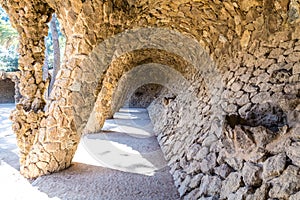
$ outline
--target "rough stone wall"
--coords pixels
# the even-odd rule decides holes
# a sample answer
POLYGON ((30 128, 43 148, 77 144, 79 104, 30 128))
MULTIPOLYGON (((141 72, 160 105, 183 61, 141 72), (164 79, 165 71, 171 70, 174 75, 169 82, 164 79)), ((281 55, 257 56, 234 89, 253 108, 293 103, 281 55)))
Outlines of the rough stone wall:
MULTIPOLYGON (((290 127, 286 126, 282 127, 279 131, 275 132, 263 126, 257 125, 250 125, 241 120, 237 121, 233 120, 236 125, 233 125, 230 118, 223 124, 218 120, 212 120, 208 117, 210 105, 202 101, 192 103, 187 95, 177 96, 173 100, 173 94, 165 93, 148 108, 150 116, 158 134, 158 139, 164 153, 169 162, 175 183, 178 188, 180 195, 186 199, 208 198, 215 199, 266 199, 270 198, 287 199, 297 199, 299 194, 299 157, 296 155, 299 150, 299 107, 293 113, 290 127), (298 123, 298 128, 293 125, 298 123), (165 99, 169 99, 167 104, 165 99)), ((261 106, 261 110, 255 109, 256 119, 262 118, 268 115, 267 119, 271 119, 278 114, 277 110, 267 107, 261 106)), ((266 123, 268 120, 261 120, 266 123)), ((275 117, 275 121, 279 120, 275 117)))
POLYGON ((113 94, 117 89, 120 81, 124 75, 140 65, 151 63, 166 65, 179 72, 191 84, 185 95, 177 94, 175 100, 167 96, 166 107, 157 104, 165 118, 160 124, 152 117, 159 133, 158 137, 171 167, 176 183, 182 196, 187 199, 197 197, 243 199, 261 197, 265 194, 271 198, 287 198, 299 190, 299 169, 298 156, 295 152, 299 151, 299 132, 296 128, 299 123, 299 38, 299 2, 294 0, 187 1, 144 0, 84 1, 79 0, 65 1, 48 0, 40 1, 25 1, 0 0, 20 34, 21 51, 20 66, 21 72, 20 87, 22 98, 13 116, 14 126, 21 152, 21 172, 27 177, 32 178, 63 169, 69 166, 86 123, 94 115, 94 123, 101 127, 104 119, 113 113, 113 94), (50 19, 52 12, 56 12, 67 36, 66 59, 58 75, 56 82, 48 103, 42 98, 47 84, 42 81, 42 68, 44 53, 44 37, 47 33, 47 23, 50 19), (270 127, 275 130, 274 123, 283 125, 277 133, 269 132, 270 127), (152 30, 142 31, 141 27, 163 28, 169 31, 152 30), (250 160, 245 155, 264 155, 257 160, 250 160), (279 147, 286 147, 273 150, 266 143, 279 147), (276 141, 286 143, 285 145, 274 145, 276 141), (260 135, 268 135, 261 141, 260 135), (282 167, 274 168, 273 163, 282 167), (251 120, 252 116, 261 120, 251 120), (255 110, 261 110, 259 116, 255 110), (269 125, 261 127, 267 121, 269 125))
POLYGON ((12 79, 6 76, 8 75, 4 72, 0 72, 0 103, 15 103, 15 84, 12 80, 12 79))
MULTIPOLYGON (((187 199, 207 198, 212 199, 298 199, 300 195, 300 169, 298 152, 300 151, 299 137, 300 125, 300 114, 299 43, 298 32, 281 31, 269 36, 267 40, 257 37, 250 42, 246 49, 238 53, 236 57, 223 61, 226 68, 222 74, 222 80, 224 88, 221 104, 224 121, 210 119, 210 101, 191 101, 189 95, 178 96, 168 104, 164 103, 165 98, 169 96, 168 92, 164 94, 148 108, 152 121, 155 125, 161 147, 169 163, 177 187, 181 196, 187 199)), ((212 94, 202 94, 207 98, 212 94)), ((202 91, 206 90, 202 88, 198 87, 202 91)))
MULTIPOLYGON (((217 199, 266 199, 270 198, 287 199, 299 199, 300 184, 299 167, 299 128, 299 97, 297 102, 291 101, 290 110, 284 110, 279 106, 287 104, 279 104, 265 103, 263 98, 257 103, 253 103, 249 99, 250 107, 241 115, 238 111, 233 113, 224 111, 226 116, 224 124, 218 120, 210 120, 209 115, 210 103, 190 101, 189 95, 177 96, 173 100, 173 94, 166 93, 148 108, 150 116, 158 134, 158 139, 164 153, 169 162, 175 183, 181 195, 186 199, 196 199, 202 197, 217 199), (165 99, 170 99, 167 104, 165 99)), ((229 103, 230 99, 223 100, 229 103)), ((239 91, 245 92, 241 88, 239 91)), ((242 99, 237 97, 237 101, 242 99)), ((226 89, 223 94, 227 93, 226 89)))
POLYGON ((0 103, 14 103, 15 101, 14 97, 15 91, 15 86, 14 82, 13 82, 9 79, 3 79, 5 80, 0 80, 0 103))
POLYGON ((112 108, 113 113, 120 109, 124 105, 126 105, 125 101, 128 101, 134 92, 140 87, 144 85, 156 83, 155 84, 161 85, 167 88, 175 93, 180 93, 186 90, 189 84, 189 82, 177 71, 165 65, 150 63, 151 64, 146 64, 138 66, 126 74, 124 74, 120 80, 117 88, 114 92, 112 100, 113 103, 112 108))
POLYGON ((156 84, 147 84, 140 87, 131 95, 130 99, 127 100, 129 101, 124 104, 129 106, 127 107, 147 108, 151 103, 151 102, 157 98, 163 87, 163 86, 156 84))
POLYGON ((20 101, 21 97, 18 85, 20 77, 20 73, 18 71, 16 72, 5 72, 0 71, 0 103, 17 103, 20 101))

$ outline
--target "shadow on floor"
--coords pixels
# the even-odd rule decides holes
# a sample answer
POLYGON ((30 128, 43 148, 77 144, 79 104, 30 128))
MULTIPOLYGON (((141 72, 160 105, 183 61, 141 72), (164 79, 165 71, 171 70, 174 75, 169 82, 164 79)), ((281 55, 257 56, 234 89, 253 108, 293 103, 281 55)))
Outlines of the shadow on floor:
POLYGON ((164 200, 170 200, 179 199, 179 196, 175 187, 171 176, 166 173, 170 168, 166 167, 157 172, 152 176, 148 176, 118 171, 97 166, 93 166, 80 163, 73 163, 71 167, 66 170, 36 179, 32 184, 33 186, 38 187, 38 190, 49 195, 50 198, 57 197, 63 200, 84 199, 91 199, 100 200, 115 199, 134 200, 141 199, 145 200, 149 199, 164 200))
POLYGON ((19 156, 15 153, 10 150, 5 149, 1 148, 0 149, 0 162, 3 161, 8 164, 15 169, 19 171, 20 167, 19 160, 19 156))
MULTIPOLYGON (((169 172, 169 167, 165 167, 158 170, 151 176, 126 172, 80 163, 73 163, 71 167, 63 171, 45 176, 40 177, 33 181, 29 181, 23 178, 19 172, 19 163, 18 150, 15 136, 11 130, 11 122, 7 119, 11 110, 14 108, 14 105, 0 105, 1 120, 0 123, 0 166, 1 167, 0 176, 1 198, 5 199, 49 199, 47 196, 51 198, 65 200, 82 199, 84 200, 89 199, 93 200, 110 199, 134 200, 141 199, 146 200, 150 199, 163 200, 169 200, 180 199, 176 188, 174 185, 172 177, 169 172)), ((137 137, 132 143, 138 142, 140 146, 133 146, 133 149, 141 150, 147 147, 149 143, 137 137)), ((128 165, 129 168, 142 167, 140 166, 128 165)), ((107 139, 118 141, 115 136, 107 139)), ((128 141, 124 140, 121 142, 128 145, 128 141)), ((147 158, 148 160, 152 159, 153 164, 156 158, 147 158)), ((156 145, 154 149, 159 148, 156 145)), ((104 153, 108 153, 107 149, 104 153)))

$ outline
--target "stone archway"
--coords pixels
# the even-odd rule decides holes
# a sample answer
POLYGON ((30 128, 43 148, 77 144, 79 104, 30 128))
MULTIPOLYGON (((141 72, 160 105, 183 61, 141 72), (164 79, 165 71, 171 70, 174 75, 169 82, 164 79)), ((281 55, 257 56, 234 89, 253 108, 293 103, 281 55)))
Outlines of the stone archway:
POLYGON ((117 111, 124 103, 126 98, 127 99, 133 94, 135 90, 143 85, 151 83, 158 84, 162 85, 162 86, 166 87, 174 93, 178 94, 186 90, 187 90, 189 83, 180 73, 170 67, 158 64, 151 63, 151 64, 142 65, 135 68, 122 76, 118 85, 118 86, 113 95, 112 106, 112 112, 117 111))
MULTIPOLYGON (((221 86, 220 78, 210 58, 200 46, 198 42, 175 31, 157 28, 142 28, 139 29, 127 31, 114 37, 109 40, 105 40, 102 44, 95 48, 92 54, 81 65, 87 68, 95 68, 94 72, 87 72, 87 78, 91 83, 97 72, 104 72, 109 75, 98 76, 100 83, 100 93, 96 110, 92 115, 98 112, 98 123, 93 121, 93 125, 98 124, 99 127, 92 131, 99 130, 106 117, 111 116, 111 108, 105 104, 111 102, 112 94, 120 77, 124 73, 137 65, 154 62, 170 65, 189 79, 192 85, 197 85, 195 78, 199 74, 204 76, 208 85, 215 95, 213 97, 215 102, 219 101, 222 87, 221 86), (109 60, 113 61, 108 68, 109 60), (104 79, 108 85, 104 87, 104 79), (117 47, 112 44, 118 44, 117 47)), ((89 89, 81 83, 74 82, 73 87, 77 86, 85 88, 85 92, 89 89)), ((95 115, 90 118, 95 119, 95 115)), ((214 104, 215 107, 220 104, 214 104)), ((85 106, 84 110, 88 110, 85 106)), ((85 99, 90 98, 86 96, 85 99)), ((215 111, 220 110, 216 108, 215 111)))
MULTIPOLYGON (((200 74, 204 77, 211 77, 204 79, 208 82, 207 84, 215 94, 221 94, 221 85, 219 76, 209 56, 202 48, 197 41, 178 32, 166 29, 154 28, 142 28, 140 29, 134 29, 117 35, 104 41, 94 48, 93 52, 88 56, 72 70, 66 66, 62 66, 53 90, 51 96, 56 97, 49 104, 44 117, 42 117, 38 134, 32 135, 34 136, 27 147, 28 154, 25 154, 24 161, 21 168, 22 173, 28 177, 34 177, 63 169, 69 166, 78 144, 81 133, 87 122, 97 96, 102 86, 102 82, 106 77, 107 71, 111 63, 124 55, 129 55, 129 59, 135 60, 130 57, 130 53, 139 52, 139 49, 146 49, 145 53, 154 50, 153 52, 165 52, 182 59, 182 63, 190 63, 193 68, 187 69, 181 68, 182 72, 195 77, 200 74)), ((220 95, 214 95, 214 98, 219 99, 220 95)), ((172 62, 172 58, 168 61, 172 62)))
MULTIPOLYGON (((162 127, 168 131, 158 137, 171 166, 173 175, 181 195, 188 199, 192 197, 233 198, 246 197, 287 198, 287 195, 293 195, 299 190, 298 182, 299 161, 295 150, 299 149, 297 133, 299 129, 299 23, 299 5, 297 1, 245 1, 167 1, 163 0, 151 1, 55 1, 51 0, 39 1, 25 1, 1 0, 1 4, 8 10, 21 36, 21 92, 24 97, 13 117, 15 130, 17 134, 21 151, 21 171, 27 177, 35 177, 63 169, 69 166, 81 135, 99 94, 104 98, 106 94, 102 82, 109 83, 111 75, 116 75, 113 81, 118 82, 126 70, 112 67, 114 63, 138 59, 138 54, 149 50, 155 54, 138 63, 131 62, 131 68, 152 61, 165 65, 168 55, 173 58, 177 57, 191 66, 187 69, 193 76, 188 92, 199 98, 199 102, 187 101, 183 95, 165 107, 164 120, 157 122, 157 127, 162 127), (265 149, 260 160, 245 161, 240 157, 228 157, 226 152, 245 150, 239 134, 248 142, 249 146, 254 145, 253 138, 269 133, 261 127, 244 127, 243 122, 235 127, 223 126, 223 113, 229 120, 231 115, 237 115, 236 120, 248 114, 259 105, 270 102, 285 111, 289 122, 277 136, 286 142, 284 149, 265 149), (53 99, 44 107, 45 103, 42 94, 46 87, 41 78, 41 68, 44 48, 43 39, 47 31, 46 23, 54 10, 63 21, 68 41, 67 50, 68 58, 60 71, 55 88, 52 94, 53 99), (263 182, 254 180, 247 175, 253 163, 256 171, 251 171, 254 175, 263 171, 263 182), (268 170, 274 160, 284 163, 279 170, 268 170), (286 185, 282 185, 288 177, 296 177, 288 182, 294 188, 287 194, 286 185), (157 54, 165 51, 164 59, 160 60, 157 54), (229 187, 232 182, 238 183, 235 188, 229 187), (239 147, 234 149, 231 145, 239 147)), ((107 94, 108 100, 112 102, 112 94, 107 94)), ((157 112, 152 112, 154 118, 157 112)), ((184 70, 179 71, 184 74, 184 70)))
MULTIPOLYGON (((132 69, 124 73, 115 87, 112 91, 113 92, 110 97, 111 99, 111 107, 108 107, 108 115, 101 117, 104 121, 106 117, 111 117, 115 112, 121 108, 125 101, 135 90, 141 86, 146 84, 151 83, 159 84, 166 87, 175 93, 179 94, 186 90, 190 84, 188 80, 183 77, 179 72, 172 68, 165 65, 154 63, 149 63, 147 64, 143 64, 132 69)), ((84 132, 87 133, 97 132, 101 130, 101 125, 98 120, 95 119, 97 111, 96 106, 90 116, 87 126, 84 132)), ((101 106, 102 97, 100 92, 97 106, 101 106)), ((104 98, 108 98, 107 96, 103 96, 104 98)))

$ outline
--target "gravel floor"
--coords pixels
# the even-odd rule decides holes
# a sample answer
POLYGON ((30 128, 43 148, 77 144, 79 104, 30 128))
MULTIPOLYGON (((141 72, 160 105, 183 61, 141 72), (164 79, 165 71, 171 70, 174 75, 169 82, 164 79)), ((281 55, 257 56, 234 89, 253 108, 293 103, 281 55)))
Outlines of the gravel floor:
POLYGON ((93 199, 97 200, 106 199, 121 199, 128 200, 143 199, 168 200, 179 199, 178 193, 173 183, 173 181, 154 135, 151 124, 148 120, 146 111, 142 109, 129 110, 125 108, 115 115, 115 119, 107 121, 104 127, 104 133, 83 136, 71 167, 61 172, 42 177, 30 182, 22 177, 19 173, 18 153, 15 137, 11 130, 11 123, 8 119, 10 111, 14 108, 14 104, 0 104, 0 182, 1 194, 0 199, 8 200, 13 199, 75 199, 93 199))

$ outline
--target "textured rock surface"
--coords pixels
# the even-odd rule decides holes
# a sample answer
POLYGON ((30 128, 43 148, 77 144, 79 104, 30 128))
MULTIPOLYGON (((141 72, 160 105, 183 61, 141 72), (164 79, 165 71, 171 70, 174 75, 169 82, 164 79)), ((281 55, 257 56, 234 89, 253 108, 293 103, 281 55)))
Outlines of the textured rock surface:
POLYGON ((285 167, 286 163, 286 155, 284 154, 279 154, 277 155, 269 158, 264 162, 263 171, 263 178, 266 180, 273 178, 281 174, 285 167))
POLYGON ((129 104, 128 105, 128 107, 146 108, 150 105, 153 100, 157 98, 163 87, 163 86, 156 84, 148 84, 143 86, 142 86, 135 91, 133 95, 131 95, 129 100, 127 104, 126 102, 125 105, 129 104))
POLYGON ((8 72, 0 71, 0 103, 18 103, 21 97, 19 90, 18 84, 19 84, 20 75, 19 72, 8 72))
POLYGON ((261 173, 262 169, 258 166, 255 165, 251 163, 245 163, 242 172, 243 180, 246 186, 253 186, 260 185, 262 181, 260 175, 261 177, 261 173))
POLYGON ((275 198, 288 199, 291 195, 296 193, 299 192, 300 188, 300 183, 299 181, 300 177, 299 172, 299 168, 294 166, 288 166, 286 170, 282 173, 282 175, 275 179, 271 181, 271 186, 272 186, 269 192, 269 196, 272 198, 275 198))
POLYGON ((0 103, 14 103, 15 101, 14 97, 15 93, 15 84, 10 79, 6 79, 2 80, 0 78, 0 103))
POLYGON ((297 153, 299 137, 299 91, 300 87, 299 60, 300 49, 299 4, 298 0, 254 1, 243 0, 235 1, 166 1, 162 0, 154 1, 56 1, 52 0, 36 1, 22 1, 0 0, 20 34, 21 51, 20 66, 21 72, 20 91, 23 96, 12 118, 21 151, 21 171, 27 177, 35 177, 63 169, 69 166, 77 146, 82 130, 100 130, 106 117, 110 117, 132 92, 141 86, 149 83, 160 84, 166 87, 148 108, 159 142, 171 169, 175 184, 183 198, 200 198, 216 199, 220 198, 241 199, 287 199, 299 192, 298 183, 299 158, 297 153), (43 38, 47 33, 47 24, 53 12, 56 12, 67 36, 66 61, 62 66, 50 99, 47 103, 42 96, 47 84, 41 80, 41 71, 44 54, 43 38), (152 69, 148 74, 151 80, 145 79, 141 71, 133 71, 143 65, 152 69), (153 63, 173 70, 163 70, 159 73, 153 63), (200 183, 193 178, 202 177, 200 183), (234 183, 232 176, 239 179, 234 183), (249 165, 257 166, 250 170, 249 165))

